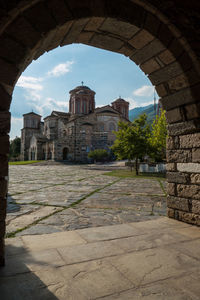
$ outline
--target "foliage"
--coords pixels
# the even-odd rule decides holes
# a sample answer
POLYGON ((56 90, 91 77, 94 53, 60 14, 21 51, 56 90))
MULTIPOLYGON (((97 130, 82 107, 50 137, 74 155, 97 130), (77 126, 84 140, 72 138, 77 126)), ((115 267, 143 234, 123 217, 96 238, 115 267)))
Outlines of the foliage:
POLYGON ((109 156, 108 152, 104 149, 98 149, 91 151, 88 153, 88 157, 94 160, 94 161, 98 161, 101 162, 106 160, 109 156))
POLYGON ((9 162, 9 165, 24 165, 36 163, 43 162, 45 161, 34 160, 32 161, 17 161, 9 162))
POLYGON ((10 149, 9 158, 12 160, 18 160, 20 155, 21 143, 21 138, 17 137, 14 138, 16 139, 13 139, 10 143, 10 149))
POLYGON ((148 154, 150 150, 149 138, 150 136, 150 128, 146 121, 147 117, 145 114, 141 115, 141 116, 131 123, 119 122, 118 127, 119 125, 119 131, 115 132, 116 138, 114 144, 111 148, 117 157, 117 159, 127 159, 130 161, 135 159, 136 175, 138 175, 138 160, 144 158, 144 156, 148 154))
POLYGON ((161 110, 161 112, 160 116, 157 116, 153 123, 152 128, 151 136, 150 136, 149 140, 151 147, 151 151, 150 156, 156 161, 161 161, 165 159, 166 157, 166 146, 167 128, 167 124, 166 120, 165 111, 163 110, 161 110))

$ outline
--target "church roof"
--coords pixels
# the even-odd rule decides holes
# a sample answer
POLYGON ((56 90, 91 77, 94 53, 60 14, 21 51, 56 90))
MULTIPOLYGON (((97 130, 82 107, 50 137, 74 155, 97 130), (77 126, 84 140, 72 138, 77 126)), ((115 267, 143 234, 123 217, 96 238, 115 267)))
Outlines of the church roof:
POLYGON ((71 116, 70 115, 70 113, 63 112, 57 111, 52 111, 51 115, 54 116, 67 117, 71 116))
POLYGON ((116 102, 122 102, 130 104, 129 103, 129 102, 125 100, 120 97, 119 98, 112 102, 112 104, 116 102))
POLYGON ((42 116, 33 112, 28 112, 30 113, 23 114, 23 116, 32 115, 39 116, 40 117, 42 116))
POLYGON ((112 112, 110 113, 121 114, 119 112, 114 109, 109 105, 105 105, 107 106, 100 107, 95 109, 95 113, 112 112))
POLYGON ((93 93, 95 94, 96 93, 87 86, 81 85, 82 86, 78 86, 73 89, 74 90, 69 91, 70 95, 72 93, 80 94, 84 94, 93 93))

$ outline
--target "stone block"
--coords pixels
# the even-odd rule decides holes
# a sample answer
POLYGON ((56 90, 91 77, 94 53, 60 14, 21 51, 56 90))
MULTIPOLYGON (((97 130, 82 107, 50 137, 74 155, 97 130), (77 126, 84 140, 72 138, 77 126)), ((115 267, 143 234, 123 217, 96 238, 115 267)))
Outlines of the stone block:
POLYGON ((200 147, 200 132, 198 133, 187 135, 180 136, 180 147, 183 148, 191 148, 198 147, 196 148, 200 147))
POLYGON ((153 58, 148 61, 140 65, 140 67, 145 74, 150 74, 155 71, 161 68, 158 62, 153 58))
POLYGON ((162 23, 161 24, 160 28, 159 26, 159 31, 157 36, 160 41, 167 47, 168 47, 168 46, 173 39, 175 37, 173 36, 171 31, 166 24, 162 23))
POLYGON ((185 114, 187 119, 190 120, 197 118, 200 118, 200 104, 190 104, 192 105, 188 105, 184 106, 185 114))
POLYGON ((120 21, 116 19, 111 18, 107 18, 100 27, 99 30, 105 32, 111 33, 115 35, 117 35, 123 38, 124 39, 131 39, 139 30, 139 28, 131 24, 120 21))
POLYGON ((200 174, 194 174, 196 173, 190 175, 190 177, 191 183, 196 184, 200 184, 200 174))
POLYGON ((63 46, 69 44, 74 43, 77 39, 84 27, 87 23, 89 20, 89 18, 85 19, 80 19, 74 22, 73 23, 68 32, 64 38, 61 44, 61 46, 63 46))
POLYGON ((175 196, 176 194, 176 184, 174 183, 167 183, 167 193, 170 195, 175 196))
POLYGON ((189 208, 188 199, 181 198, 169 196, 167 198, 167 206, 168 208, 172 208, 175 209, 189 212, 189 208))
POLYGON ((18 40, 22 45, 26 46, 31 49, 32 48, 38 43, 41 37, 40 33, 36 31, 32 25, 25 18, 21 16, 16 19, 16 21, 12 22, 9 26, 6 32, 13 38, 18 40))
POLYGON ((72 15, 68 8, 67 8, 66 4, 64 0, 48 0, 46 3, 46 4, 48 8, 51 12, 55 19, 58 25, 59 24, 64 24, 72 15))
POLYGON ((9 136, 7 135, 3 136, 0 136, 0 155, 5 155, 9 153, 9 136))
POLYGON ((15 81, 19 72, 18 68, 15 65, 15 64, 8 63, 8 62, 2 59, 0 59, 0 82, 10 85, 14 84, 15 81))
POLYGON ((0 134, 7 133, 5 134, 9 133, 10 129, 10 112, 6 111, 0 111, 0 134))
POLYGON ((44 4, 45 3, 39 3, 33 6, 32 6, 23 13, 25 17, 37 30, 40 34, 44 34, 48 32, 56 27, 56 23, 54 18, 52 17, 51 13, 48 9, 44 4))
POLYGON ((198 185, 189 185, 177 184, 177 194, 179 197, 195 199, 196 201, 196 199, 200 199, 200 186, 198 185))
POLYGON ((174 62, 169 65, 168 65, 161 69, 156 71, 152 74, 149 76, 150 80, 155 84, 153 85, 157 85, 159 84, 167 81, 171 78, 181 74, 183 72, 181 67, 178 62, 174 62))
POLYGON ((0 240, 3 236, 4 238, 5 232, 5 217, 4 220, 0 220, 0 240))
POLYGON ((182 122, 168 125, 168 129, 169 135, 173 136, 186 134, 191 133, 195 133, 193 132, 199 131, 200 125, 200 120, 196 120, 195 122, 194 120, 192 121, 182 122))
POLYGON ((143 29, 144 30, 142 30, 138 33, 131 39, 128 41, 131 45, 132 46, 137 49, 141 49, 142 48, 146 45, 150 43, 154 38, 149 32, 143 29))
POLYGON ((191 203, 191 209, 193 213, 200 215, 200 201, 198 200, 192 200, 191 203))
POLYGON ((167 216, 170 218, 175 218, 175 213, 174 209, 168 208, 167 209, 167 216))
POLYGON ((7 200, 6 199, 0 198, 0 220, 4 220, 6 216, 6 215, 7 200))
POLYGON ((166 170, 169 171, 176 171, 176 164, 174 163, 167 163, 166 166, 166 170))
POLYGON ((5 264, 5 251, 4 238, 2 237, 0 237, 0 267, 3 267, 5 264))
POLYGON ((11 97, 2 85, 0 85, 0 111, 8 111, 10 107, 11 99, 11 97))
POLYGON ((168 94, 167 90, 164 85, 165 84, 160 84, 156 86, 156 90, 159 96, 162 97, 166 96, 168 94))
POLYGON ((177 172, 167 172, 167 180, 168 182, 179 183, 188 183, 190 179, 190 178, 189 174, 177 172))
POLYGON ((175 61, 176 59, 174 55, 168 50, 164 50, 159 56, 159 58, 163 63, 167 65, 175 61))
POLYGON ((177 108, 170 110, 166 112, 166 118, 168 123, 174 123, 182 121, 184 121, 184 115, 181 108, 177 108))
POLYGON ((170 135, 167 139, 166 144, 166 149, 169 150, 174 150, 175 148, 174 141, 173 137, 170 137, 170 135))
POLYGON ((200 164, 196 163, 177 163, 177 170, 181 172, 197 173, 200 173, 200 164))
POLYGON ((105 18, 99 17, 93 17, 92 19, 91 17, 89 21, 84 28, 84 30, 89 31, 95 31, 97 32, 99 28, 102 24, 104 22, 105 18))
POLYGON ((62 44, 62 42, 65 37, 69 31, 73 23, 73 21, 68 21, 67 23, 57 28, 54 32, 54 34, 52 38, 49 42, 48 46, 47 44, 48 51, 57 47, 61 44, 62 44))
POLYGON ((182 74, 168 81, 168 85, 171 92, 173 93, 178 91, 184 88, 188 87, 189 83, 188 79, 185 74, 186 73, 182 74))
POLYGON ((187 212, 179 211, 178 214, 178 219, 181 221, 192 224, 200 226, 200 215, 198 214, 191 213, 187 212))
POLYGON ((167 150, 166 153, 167 158, 167 162, 175 162, 179 163, 184 162, 191 162, 192 160, 192 155, 190 150, 167 150))
POLYGON ((161 100, 163 107, 165 110, 169 110, 182 105, 194 102, 194 98, 192 94, 190 89, 188 88, 189 89, 184 89, 177 92, 171 95, 163 97, 161 100))
MULTIPOLYGON (((155 56, 160 52, 163 50, 164 50, 164 46, 161 42, 156 39, 153 40, 139 51, 137 51, 132 57, 131 55, 131 60, 132 60, 137 64, 141 64, 155 56)), ((153 83, 154 85, 154 82, 153 83)))
POLYGON ((0 57, 10 61, 11 62, 15 63, 15 65, 19 65, 22 61, 23 62, 25 56, 27 52, 27 49, 21 44, 15 40, 11 39, 9 36, 4 34, 4 35, 1 36, 0 41, 0 46, 1 44, 0 51, 0 57), (13 50, 14 48, 14 52, 13 50))
POLYGON ((0 177, 8 176, 8 156, 4 155, 0 155, 0 177))
POLYGON ((160 24, 160 20, 157 17, 157 16, 149 12, 148 12, 145 19, 144 25, 143 25, 145 29, 149 32, 154 36, 156 36, 158 32, 160 24))
POLYGON ((200 162, 200 148, 194 148, 196 149, 192 149, 192 161, 195 162, 200 162))
POLYGON ((108 36, 101 34, 95 34, 92 39, 90 43, 90 45, 101 48, 113 51, 117 51, 123 46, 123 42, 119 39, 111 37, 112 36, 108 36))
POLYGON ((93 32, 84 32, 82 31, 78 37, 76 41, 77 42, 85 44, 89 44, 89 42, 94 34, 93 32))

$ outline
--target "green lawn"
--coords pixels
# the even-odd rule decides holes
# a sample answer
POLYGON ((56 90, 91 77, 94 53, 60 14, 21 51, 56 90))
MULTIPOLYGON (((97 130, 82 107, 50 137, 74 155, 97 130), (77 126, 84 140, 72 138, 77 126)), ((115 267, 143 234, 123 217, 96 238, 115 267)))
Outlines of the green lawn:
POLYGON ((104 173, 103 175, 112 176, 114 176, 122 178, 148 178, 152 179, 165 178, 165 175, 160 173, 140 173, 137 177, 134 169, 132 172, 129 170, 112 170, 114 171, 104 173))
POLYGON ((9 165, 24 165, 36 163, 40 162, 44 162, 39 160, 38 160, 35 160, 31 161, 21 161, 9 162, 9 165))

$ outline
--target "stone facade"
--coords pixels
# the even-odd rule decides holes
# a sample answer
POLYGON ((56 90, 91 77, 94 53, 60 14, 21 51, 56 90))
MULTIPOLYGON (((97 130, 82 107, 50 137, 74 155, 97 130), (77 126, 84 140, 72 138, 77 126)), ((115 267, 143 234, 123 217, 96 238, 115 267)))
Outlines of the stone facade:
POLYGON ((21 156, 22 160, 64 160, 82 162, 88 162, 88 152, 97 149, 105 149, 109 151, 115 139, 114 131, 118 130, 118 121, 123 121, 128 122, 129 103, 126 101, 120 98, 113 102, 112 106, 108 105, 100 108, 95 108, 95 92, 85 86, 78 86, 70 92, 69 109, 69 113, 53 111, 50 116, 45 117, 43 122, 41 122, 41 116, 32 112, 23 115, 24 119, 24 125, 21 131, 21 156))

